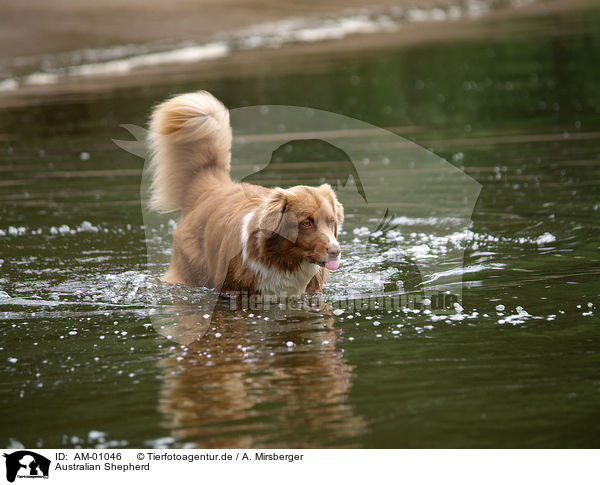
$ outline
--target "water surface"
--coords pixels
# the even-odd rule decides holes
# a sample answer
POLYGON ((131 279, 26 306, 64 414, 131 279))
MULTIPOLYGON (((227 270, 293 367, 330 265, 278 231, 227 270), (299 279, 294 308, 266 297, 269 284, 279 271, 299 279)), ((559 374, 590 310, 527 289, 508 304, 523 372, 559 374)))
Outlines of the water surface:
MULTIPOLYGON (((197 82, 193 79, 77 97, 64 96, 32 107, 5 110, 1 118, 0 213, 0 292, 1 445, 33 447, 235 447, 595 447, 599 445, 599 262, 600 96, 600 10, 583 11, 498 22, 492 36, 338 56, 307 56, 297 59, 311 68, 247 76, 197 82), (142 160, 120 149, 110 140, 128 138, 120 123, 144 124, 152 105, 171 94, 201 88, 210 90, 232 108, 260 104, 308 106, 346 115, 382 127, 391 127, 454 164, 483 185, 469 229, 458 241, 444 236, 443 206, 429 218, 414 218, 397 207, 393 230, 377 232, 384 208, 370 214, 351 202, 346 204, 347 219, 341 239, 346 263, 334 274, 325 296, 333 300, 350 292, 380 292, 400 282, 405 291, 417 291, 422 281, 415 267, 419 251, 390 263, 384 256, 398 238, 437 259, 453 244, 465 249, 462 307, 441 318, 420 309, 372 309, 338 314, 274 309, 263 312, 216 310, 208 326, 202 327, 211 293, 203 289, 173 289, 159 284, 146 264, 146 245, 170 242, 147 239, 139 201, 142 160), (176 333, 187 325, 201 325, 202 339, 180 339, 176 333)), ((317 143, 310 161, 283 159, 289 178, 302 180, 321 162, 317 143)), ((399 193, 413 188, 392 162, 382 176, 395 181, 399 193)), ((240 174, 251 160, 242 160, 233 170, 240 174)))

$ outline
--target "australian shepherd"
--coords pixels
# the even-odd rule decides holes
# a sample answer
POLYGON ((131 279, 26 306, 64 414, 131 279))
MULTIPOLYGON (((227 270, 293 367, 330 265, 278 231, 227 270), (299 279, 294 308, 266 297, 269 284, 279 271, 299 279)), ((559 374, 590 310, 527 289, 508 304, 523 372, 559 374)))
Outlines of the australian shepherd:
POLYGON ((182 211, 180 222, 174 231, 170 266, 163 278, 164 282, 211 287, 224 293, 245 292, 252 294, 280 294, 294 295, 322 290, 328 271, 339 268, 340 247, 337 236, 344 218, 343 209, 331 187, 327 183, 317 187, 297 186, 289 188, 270 188, 233 181, 230 176, 232 134, 228 111, 223 104, 206 91, 178 95, 154 108, 150 125, 150 142, 153 153, 151 165, 153 172, 150 207, 161 212, 182 211))

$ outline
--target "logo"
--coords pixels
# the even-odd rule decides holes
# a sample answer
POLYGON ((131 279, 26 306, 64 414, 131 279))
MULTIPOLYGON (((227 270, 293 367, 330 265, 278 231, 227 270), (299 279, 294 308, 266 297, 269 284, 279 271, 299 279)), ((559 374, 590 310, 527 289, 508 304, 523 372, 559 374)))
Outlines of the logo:
MULTIPOLYGON (((266 187, 284 187, 330 183, 345 208, 351 229, 344 242, 354 246, 362 265, 354 267, 354 278, 338 271, 337 277, 342 283, 337 294, 316 302, 318 307, 353 311, 358 308, 421 309, 442 314, 453 313, 461 308, 462 294, 463 258, 472 234, 469 228, 473 211, 481 189, 480 184, 453 164, 392 131, 332 112, 298 106, 262 105, 230 109, 229 114, 234 137, 232 147, 233 179, 266 187)), ((134 125, 121 125, 136 139, 132 140, 112 140, 121 148, 145 160, 141 193, 149 272, 159 278, 170 263, 171 252, 171 232, 178 225, 172 214, 149 210, 153 168, 146 144, 147 130, 134 125)), ((214 310, 221 309, 220 282, 215 282, 216 291, 199 294, 199 301, 190 302, 188 295, 172 297, 177 315, 198 313, 198 304, 202 306, 200 319, 192 318, 188 327, 171 325, 173 319, 161 312, 149 316, 160 333, 183 343, 195 340, 208 329, 214 310)), ((277 304, 278 308, 300 310, 293 300, 285 299, 277 304)), ((293 242, 295 234, 278 234, 293 242)), ((151 289, 149 299, 156 300, 151 289)))
POLYGON ((8 454, 4 453, 6 465, 6 477, 9 482, 14 482, 16 477, 23 478, 48 478, 50 465, 51 461, 45 457, 37 453, 25 450, 21 450, 8 454))

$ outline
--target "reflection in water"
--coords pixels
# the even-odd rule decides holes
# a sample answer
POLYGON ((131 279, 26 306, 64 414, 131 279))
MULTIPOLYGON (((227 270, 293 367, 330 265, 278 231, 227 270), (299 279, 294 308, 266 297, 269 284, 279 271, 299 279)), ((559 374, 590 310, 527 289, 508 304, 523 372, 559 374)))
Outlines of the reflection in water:
POLYGON ((168 311, 163 328, 174 345, 165 351, 160 363, 165 375, 159 407, 167 418, 166 426, 170 428, 177 442, 191 443, 198 447, 256 448, 261 447, 322 447, 324 435, 332 446, 356 446, 364 428, 364 421, 355 415, 347 401, 353 367, 347 364, 336 344, 340 330, 333 327, 334 317, 306 311, 289 312, 277 309, 259 314, 247 309, 238 310, 218 309, 210 315, 191 306, 175 306, 168 311), (189 338, 190 330, 200 337, 189 338))

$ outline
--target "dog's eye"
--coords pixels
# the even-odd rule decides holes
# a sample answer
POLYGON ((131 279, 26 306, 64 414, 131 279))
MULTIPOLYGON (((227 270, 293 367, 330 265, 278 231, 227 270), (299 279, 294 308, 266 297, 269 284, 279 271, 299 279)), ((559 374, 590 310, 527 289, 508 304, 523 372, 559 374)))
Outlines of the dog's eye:
POLYGON ((307 219, 308 220, 302 221, 300 225, 304 228, 308 228, 312 226, 312 221, 307 219))

